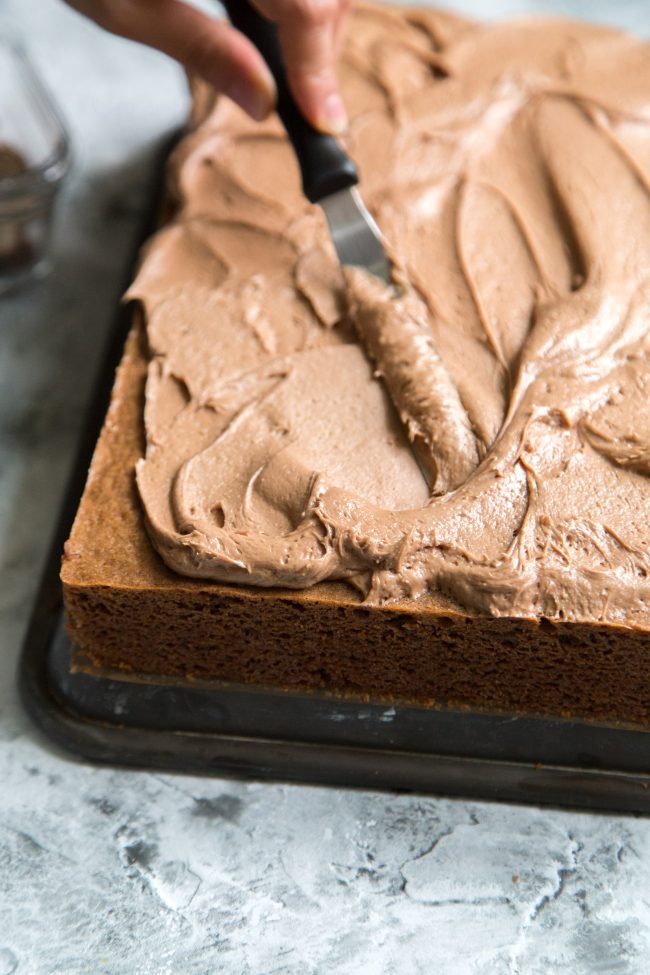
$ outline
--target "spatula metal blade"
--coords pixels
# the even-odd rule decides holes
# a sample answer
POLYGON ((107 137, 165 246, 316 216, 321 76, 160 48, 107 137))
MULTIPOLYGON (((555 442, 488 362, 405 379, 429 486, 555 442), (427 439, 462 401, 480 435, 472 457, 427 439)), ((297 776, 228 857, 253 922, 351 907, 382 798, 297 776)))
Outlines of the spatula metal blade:
POLYGON ((356 188, 352 187, 332 194, 319 201, 323 208, 328 221, 333 242, 341 264, 363 267, 386 282, 390 282, 390 265, 383 248, 381 234, 376 223, 364 204, 356 188))

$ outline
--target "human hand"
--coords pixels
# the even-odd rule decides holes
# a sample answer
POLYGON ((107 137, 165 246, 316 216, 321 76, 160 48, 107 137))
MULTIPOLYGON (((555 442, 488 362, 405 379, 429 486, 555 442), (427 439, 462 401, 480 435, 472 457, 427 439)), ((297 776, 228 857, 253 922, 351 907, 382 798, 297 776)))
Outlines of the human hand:
MULTIPOLYGON (((252 43, 228 23, 210 16, 180 0, 66 0, 69 5, 109 31, 160 50, 203 78, 239 105, 255 120, 262 120, 273 110, 276 96, 275 83, 262 57, 252 43)), ((338 90, 335 72, 335 63, 343 20, 352 0, 251 0, 259 12, 276 23, 289 83, 297 103, 306 118, 320 130, 336 134, 342 132, 346 125, 345 111, 338 90)))

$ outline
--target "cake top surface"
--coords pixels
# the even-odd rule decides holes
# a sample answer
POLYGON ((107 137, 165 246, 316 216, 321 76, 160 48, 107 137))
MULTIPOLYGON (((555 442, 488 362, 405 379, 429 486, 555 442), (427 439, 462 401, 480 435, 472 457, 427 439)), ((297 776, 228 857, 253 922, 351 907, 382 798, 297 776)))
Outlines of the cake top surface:
POLYGON ((302 588, 327 579, 347 579, 375 602, 440 592, 468 610, 503 615, 608 621, 648 626, 650 514, 650 45, 609 29, 545 17, 485 26, 436 11, 362 7, 355 10, 341 61, 341 81, 351 120, 347 146, 361 168, 361 193, 378 220, 395 261, 395 288, 386 287, 360 270, 340 271, 321 211, 301 198, 296 162, 276 119, 257 126, 231 105, 196 92, 194 127, 174 155, 173 175, 180 204, 175 220, 152 239, 130 294, 144 305, 150 357, 145 414, 147 448, 136 474, 151 540, 169 567, 184 575, 241 583, 302 588))

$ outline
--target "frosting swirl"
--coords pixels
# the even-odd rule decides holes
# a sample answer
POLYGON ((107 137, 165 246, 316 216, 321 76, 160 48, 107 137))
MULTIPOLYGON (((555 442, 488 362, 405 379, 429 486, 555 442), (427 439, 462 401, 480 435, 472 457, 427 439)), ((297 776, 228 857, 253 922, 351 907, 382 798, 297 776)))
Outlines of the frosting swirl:
POLYGON ((650 46, 620 32, 559 19, 529 19, 484 26, 437 11, 358 7, 341 62, 341 81, 352 121, 347 141, 363 175, 361 191, 395 254, 395 288, 357 269, 340 271, 321 211, 301 198, 296 162, 276 119, 256 126, 233 106, 197 92, 193 129, 174 155, 172 170, 179 207, 175 220, 152 239, 130 295, 143 303, 151 358, 145 412, 147 451, 136 476, 152 541, 167 564, 183 574, 256 585, 309 586, 327 579, 347 579, 376 602, 441 590, 470 612, 639 624, 650 623, 650 46))

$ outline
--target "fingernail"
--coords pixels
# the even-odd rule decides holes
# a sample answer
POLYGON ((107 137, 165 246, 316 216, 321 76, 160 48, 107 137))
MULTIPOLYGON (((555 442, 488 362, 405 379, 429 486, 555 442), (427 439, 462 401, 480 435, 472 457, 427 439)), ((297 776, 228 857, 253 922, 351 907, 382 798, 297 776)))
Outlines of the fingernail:
POLYGON ((235 102, 256 121, 262 121, 268 116, 274 107, 276 98, 275 83, 269 71, 268 77, 261 75, 252 80, 247 81, 235 80, 226 88, 225 94, 235 102))
POLYGON ((322 114, 319 120, 319 128, 336 135, 342 134, 347 129, 348 121, 347 116, 343 102, 338 94, 332 92, 325 100, 322 114))

